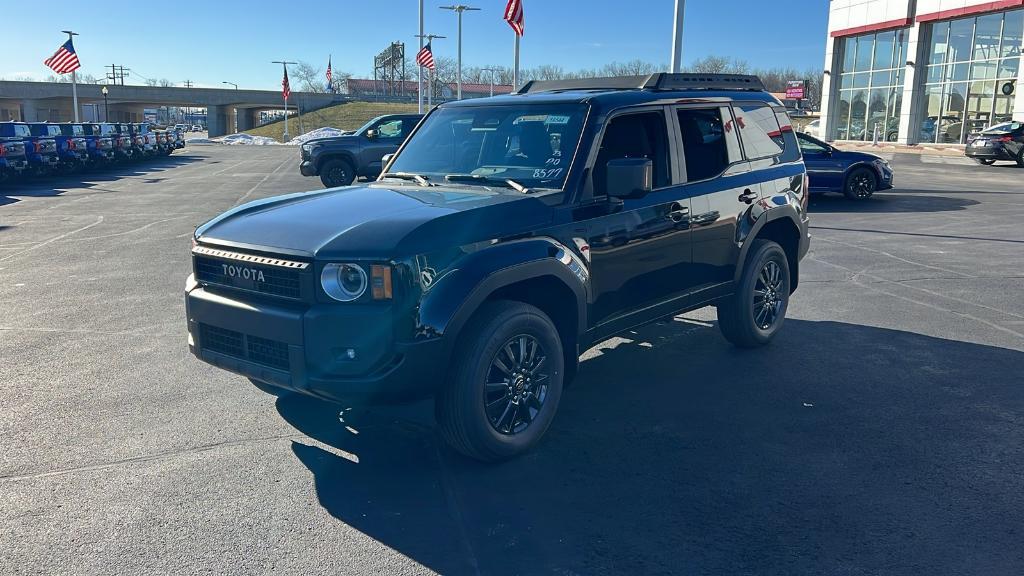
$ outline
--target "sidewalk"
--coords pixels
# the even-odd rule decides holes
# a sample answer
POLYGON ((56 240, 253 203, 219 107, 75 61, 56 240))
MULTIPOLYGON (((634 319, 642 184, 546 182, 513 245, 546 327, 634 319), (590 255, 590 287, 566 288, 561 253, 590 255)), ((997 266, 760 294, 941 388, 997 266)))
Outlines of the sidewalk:
POLYGON ((935 156, 944 156, 951 157, 956 156, 963 157, 965 146, 948 144, 904 145, 887 142, 880 142, 876 147, 870 142, 860 142, 841 141, 832 144, 843 150, 852 150, 874 153, 886 152, 891 153, 902 153, 935 156))

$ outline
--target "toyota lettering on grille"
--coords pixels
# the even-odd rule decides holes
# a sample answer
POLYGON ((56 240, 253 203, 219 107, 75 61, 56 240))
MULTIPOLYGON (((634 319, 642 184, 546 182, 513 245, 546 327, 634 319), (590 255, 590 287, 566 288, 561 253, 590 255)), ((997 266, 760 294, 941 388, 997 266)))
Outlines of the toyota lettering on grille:
POLYGON ((254 281, 265 282, 264 274, 263 271, 256 268, 251 268, 226 264, 222 264, 224 275, 234 278, 240 278, 254 281))

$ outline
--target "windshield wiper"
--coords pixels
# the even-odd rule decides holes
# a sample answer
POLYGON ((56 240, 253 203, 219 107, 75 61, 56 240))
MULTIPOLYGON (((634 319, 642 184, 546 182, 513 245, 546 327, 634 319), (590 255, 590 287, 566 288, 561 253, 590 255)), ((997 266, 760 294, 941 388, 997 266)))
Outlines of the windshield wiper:
POLYGON ((410 181, 414 181, 420 185, 426 187, 431 186, 427 177, 420 174, 404 172, 383 173, 383 177, 387 178, 390 177, 410 181))
POLYGON ((471 174, 450 174, 445 176, 445 180, 451 182, 467 181, 503 185, 506 187, 514 189, 519 192, 525 194, 529 194, 530 190, 520 183, 512 179, 490 177, 485 175, 471 174))

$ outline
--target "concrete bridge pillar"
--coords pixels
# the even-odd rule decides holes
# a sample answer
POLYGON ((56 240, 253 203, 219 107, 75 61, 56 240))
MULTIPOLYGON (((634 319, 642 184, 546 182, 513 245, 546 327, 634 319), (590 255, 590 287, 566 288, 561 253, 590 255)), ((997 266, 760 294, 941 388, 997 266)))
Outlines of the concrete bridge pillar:
POLYGON ((243 132, 252 129, 256 127, 256 111, 251 109, 236 108, 237 116, 237 128, 238 132, 243 132))
POLYGON ((39 100, 25 99, 22 101, 21 120, 25 122, 34 122, 44 120, 48 120, 49 118, 42 119, 38 118, 39 100))
POLYGON ((209 137, 219 137, 228 134, 229 120, 228 107, 221 105, 219 106, 208 106, 207 111, 207 125, 209 137))

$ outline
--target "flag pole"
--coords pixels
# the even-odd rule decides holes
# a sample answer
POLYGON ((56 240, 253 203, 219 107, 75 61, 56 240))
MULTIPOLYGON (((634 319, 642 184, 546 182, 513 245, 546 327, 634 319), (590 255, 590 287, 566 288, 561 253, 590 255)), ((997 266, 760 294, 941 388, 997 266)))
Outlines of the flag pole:
MULTIPOLYGON (((419 49, 422 50, 424 45, 424 0, 419 0, 419 49)), ((423 115, 423 81, 422 66, 420 66, 418 72, 418 113, 423 115)))
MULTIPOLYGON (((77 91, 77 74, 73 69, 72 74, 73 102, 75 123, 79 123, 79 111, 77 91)), ((73 37, 79 34, 72 31, 65 30, 61 32, 68 34, 69 38, 69 42, 73 42, 73 37)))
POLYGON ((514 32, 515 39, 514 42, 514 57, 513 80, 513 92, 518 89, 519 81, 520 57, 520 35, 514 32))

